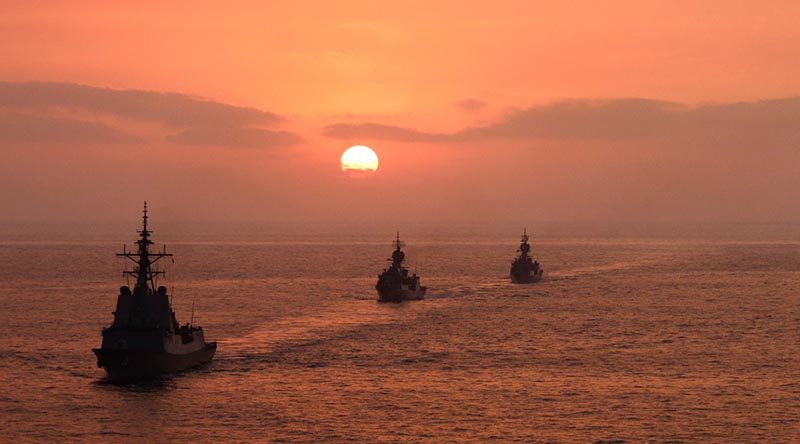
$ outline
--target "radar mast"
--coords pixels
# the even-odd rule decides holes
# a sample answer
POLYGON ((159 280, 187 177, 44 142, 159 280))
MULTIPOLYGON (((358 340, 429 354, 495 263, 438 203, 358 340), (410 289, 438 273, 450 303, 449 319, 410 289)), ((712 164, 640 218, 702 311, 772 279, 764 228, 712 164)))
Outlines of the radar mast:
POLYGON ((131 260, 135 265, 132 271, 124 270, 122 275, 136 278, 136 284, 134 290, 134 295, 149 294, 156 294, 156 289, 158 276, 166 274, 164 271, 153 270, 153 265, 161 259, 173 255, 166 252, 165 244, 161 252, 150 252, 149 247, 153 242, 148 238, 152 232, 148 230, 148 214, 147 203, 145 200, 143 210, 142 229, 137 231, 141 238, 135 242, 138 248, 137 252, 128 252, 124 244, 122 253, 117 253, 117 257, 125 257, 131 260))

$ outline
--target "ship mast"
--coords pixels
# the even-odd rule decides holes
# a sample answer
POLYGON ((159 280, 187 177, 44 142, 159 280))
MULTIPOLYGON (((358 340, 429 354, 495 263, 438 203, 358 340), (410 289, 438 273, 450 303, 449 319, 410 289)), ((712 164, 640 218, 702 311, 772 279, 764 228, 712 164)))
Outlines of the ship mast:
POLYGON ((403 245, 399 237, 399 231, 397 231, 396 240, 394 243, 395 247, 395 251, 392 254, 391 261, 392 259, 392 267, 395 268, 400 269, 405 256, 401 249, 403 245))
POLYGON ((150 252, 148 247, 154 243, 149 238, 151 231, 148 230, 148 216, 147 203, 145 200, 144 204, 142 229, 137 231, 141 238, 136 242, 139 250, 135 253, 126 251, 125 245, 122 253, 117 253, 117 256, 126 257, 136 264, 132 271, 124 271, 122 276, 131 276, 136 278, 136 285, 134 290, 134 294, 139 294, 156 293, 156 280, 159 275, 164 275, 164 271, 159 271, 153 270, 153 265, 159 260, 165 257, 170 257, 173 255, 166 252, 166 245, 161 252, 150 252))
POLYGON ((521 240, 521 243, 518 251, 521 253, 519 258, 525 258, 530 250, 530 245, 528 244, 529 236, 527 235, 527 231, 525 227, 521 240))

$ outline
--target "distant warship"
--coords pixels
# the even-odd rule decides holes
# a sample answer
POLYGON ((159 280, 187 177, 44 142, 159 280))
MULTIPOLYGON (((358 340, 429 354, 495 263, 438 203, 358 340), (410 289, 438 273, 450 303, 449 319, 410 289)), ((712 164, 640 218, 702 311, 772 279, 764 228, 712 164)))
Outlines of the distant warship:
POLYGON ((521 284, 538 282, 542 279, 543 271, 538 261, 534 261, 529 255, 531 248, 528 242, 529 238, 525 229, 519 246, 519 256, 513 261, 511 266, 510 275, 512 282, 521 284))
POLYGON ((182 326, 178 324, 165 286, 156 287, 158 277, 165 272, 153 270, 153 265, 162 259, 173 255, 166 253, 166 247, 160 252, 150 252, 149 248, 153 243, 149 238, 147 207, 146 201, 144 206, 142 231, 138 231, 140 237, 137 252, 128 252, 125 248, 117 255, 131 260, 135 265, 132 271, 124 271, 122 275, 136 278, 136 283, 132 292, 128 286, 120 287, 113 324, 102 330, 102 346, 92 350, 97 357, 97 366, 105 369, 111 380, 121 382, 152 377, 165 373, 181 371, 211 361, 216 351, 216 342, 205 343, 203 329, 188 323, 182 326))
POLYGON ((407 268, 402 265, 405 255, 401 249, 402 245, 399 236, 398 231, 393 253, 391 259, 392 263, 390 267, 384 270, 378 277, 376 288, 378 295, 378 301, 383 302, 398 302, 406 300, 420 300, 424 298, 427 287, 420 285, 420 277, 415 273, 410 276, 407 268))

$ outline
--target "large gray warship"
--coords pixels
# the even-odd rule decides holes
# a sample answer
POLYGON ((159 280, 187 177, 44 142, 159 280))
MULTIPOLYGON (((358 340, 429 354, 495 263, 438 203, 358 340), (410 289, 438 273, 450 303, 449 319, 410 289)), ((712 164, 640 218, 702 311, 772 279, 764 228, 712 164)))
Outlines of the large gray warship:
POLYGON ((172 256, 166 252, 166 246, 159 252, 151 252, 150 247, 153 243, 149 238, 147 206, 145 201, 142 230, 138 231, 137 252, 129 252, 125 249, 117 255, 129 259, 135 264, 131 271, 124 270, 123 275, 137 279, 132 291, 127 285, 120 288, 112 325, 102 330, 102 346, 92 350, 97 357, 97 366, 105 369, 111 381, 122 382, 150 378, 161 374, 182 371, 211 361, 216 351, 216 342, 205 342, 203 328, 189 323, 179 326, 165 286, 157 286, 157 279, 165 273, 152 267, 160 260, 172 256))
POLYGON ((524 230, 521 240, 520 246, 518 250, 519 254, 511 264, 510 275, 512 282, 520 284, 539 282, 543 275, 543 270, 538 261, 532 259, 529 255, 531 248, 529 242, 529 237, 526 230, 524 230))
POLYGON ((381 273, 378 277, 376 288, 378 295, 378 301, 383 302, 398 302, 408 300, 420 300, 424 298, 427 287, 420 285, 420 278, 416 273, 409 275, 408 269, 403 266, 405 255, 401 248, 402 246, 398 231, 395 243, 395 249, 392 254, 391 258, 392 264, 381 273))

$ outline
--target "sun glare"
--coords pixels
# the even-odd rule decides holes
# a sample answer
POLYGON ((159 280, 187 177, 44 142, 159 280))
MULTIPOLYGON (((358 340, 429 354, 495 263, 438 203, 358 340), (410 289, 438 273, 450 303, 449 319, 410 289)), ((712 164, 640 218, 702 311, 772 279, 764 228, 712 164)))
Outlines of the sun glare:
POLYGON ((348 148, 342 155, 340 159, 342 171, 349 172, 375 172, 378 168, 379 160, 375 152, 369 147, 361 145, 356 145, 348 148))

